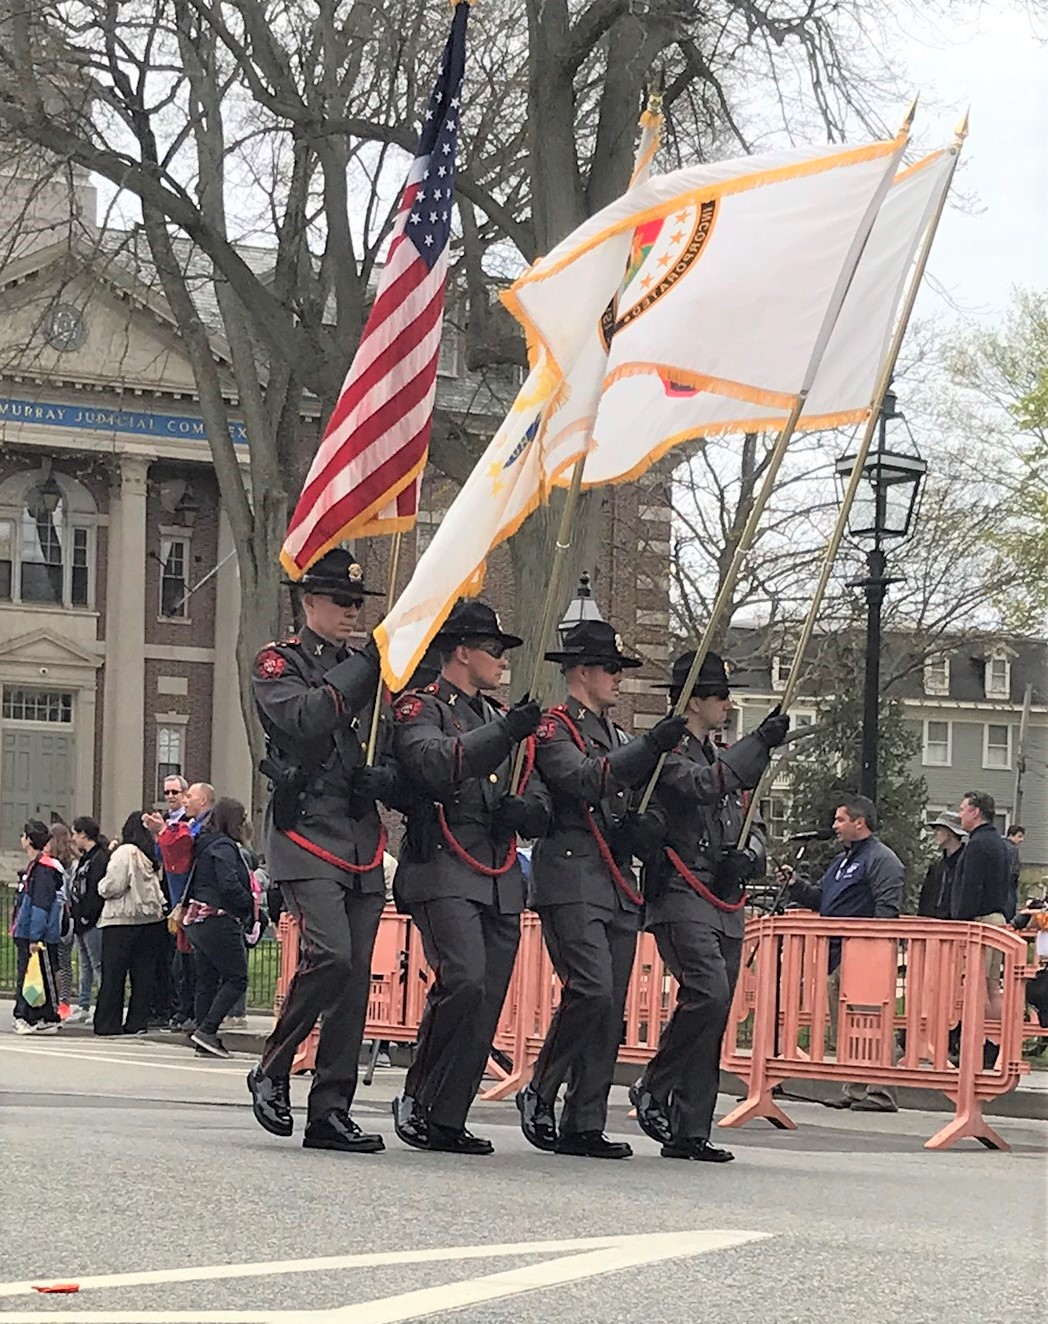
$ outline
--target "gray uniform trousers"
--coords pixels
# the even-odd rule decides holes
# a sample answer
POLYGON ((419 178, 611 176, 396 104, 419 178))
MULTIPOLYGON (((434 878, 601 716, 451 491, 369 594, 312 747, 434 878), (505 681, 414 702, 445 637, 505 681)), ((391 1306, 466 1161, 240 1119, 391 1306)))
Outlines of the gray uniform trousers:
POLYGON ((639 917, 637 912, 605 908, 583 900, 539 909, 545 943, 562 986, 561 998, 533 1071, 532 1083, 541 1099, 553 1105, 562 1082, 568 1082, 559 1126, 562 1134, 604 1130, 608 1098, 623 1032, 624 1006, 635 953, 639 917))
POLYGON ((421 934, 426 960, 434 974, 418 1036, 416 1054, 405 1081, 404 1095, 415 1099, 435 1123, 458 1131, 464 1127, 468 1111, 480 1085, 512 973, 520 936, 520 915, 500 913, 496 901, 487 904, 463 897, 447 897, 411 903, 410 913, 421 934))
POLYGON ((316 1059, 316 1071, 308 1102, 309 1121, 324 1117, 333 1110, 350 1109, 357 1084, 360 1051, 370 990, 372 950, 385 900, 383 893, 354 891, 331 877, 280 882, 285 904, 298 923, 300 936, 300 960, 274 1028, 264 1047, 261 1062, 263 1072, 272 1077, 288 1076, 299 1045, 307 1038, 319 1017, 322 1021, 316 1059))
POLYGON ((642 1079, 655 1098, 668 1102, 668 1113, 673 1137, 709 1139, 719 1082, 721 1045, 741 964, 742 940, 700 921, 681 920, 650 925, 666 967, 679 982, 677 1005, 661 1036, 658 1049, 642 1079))

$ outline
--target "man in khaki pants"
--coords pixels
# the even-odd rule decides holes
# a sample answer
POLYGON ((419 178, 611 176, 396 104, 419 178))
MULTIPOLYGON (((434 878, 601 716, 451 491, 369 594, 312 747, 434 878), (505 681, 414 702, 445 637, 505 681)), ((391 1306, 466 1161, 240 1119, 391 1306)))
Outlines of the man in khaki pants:
MULTIPOLYGON (((845 850, 831 861, 818 885, 797 878, 790 883, 791 899, 818 912, 823 917, 894 919, 899 917, 903 894, 904 869, 900 860, 875 834, 878 813, 872 801, 860 795, 843 796, 835 814, 832 829, 845 850)), ((859 1083, 845 1084, 842 1096, 826 1101, 827 1106, 858 1111, 897 1112, 896 1094, 892 1087, 859 1083)), ((841 943, 835 938, 830 944, 829 1002, 832 1009, 839 999, 841 943)), ((831 1014, 831 1030, 835 1021, 831 1014)))

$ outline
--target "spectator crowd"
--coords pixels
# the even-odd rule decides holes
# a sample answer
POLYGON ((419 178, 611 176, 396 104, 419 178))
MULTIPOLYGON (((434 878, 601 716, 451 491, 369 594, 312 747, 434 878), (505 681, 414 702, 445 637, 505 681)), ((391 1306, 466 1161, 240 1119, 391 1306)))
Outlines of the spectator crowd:
POLYGON ((136 811, 127 816, 118 839, 109 841, 92 815, 77 816, 72 823, 28 821, 21 839, 27 862, 20 876, 10 928, 16 951, 15 1034, 56 1034, 63 1021, 90 1025, 97 1036, 144 1036, 151 1027, 186 1035, 199 1056, 229 1057, 218 1031, 247 1026, 248 952, 270 924, 265 902, 266 876, 263 863, 251 848, 250 819, 239 800, 217 797, 213 785, 172 776, 164 779, 164 812, 136 811), (80 977, 74 989, 73 947, 80 977))

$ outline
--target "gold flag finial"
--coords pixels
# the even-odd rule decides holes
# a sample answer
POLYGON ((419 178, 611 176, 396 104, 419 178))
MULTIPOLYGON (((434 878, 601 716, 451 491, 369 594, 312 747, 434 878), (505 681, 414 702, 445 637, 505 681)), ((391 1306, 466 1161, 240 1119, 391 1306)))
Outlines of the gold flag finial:
POLYGON ((641 114, 641 125, 661 119, 662 115, 665 84, 665 74, 664 69, 660 68, 652 83, 648 86, 644 112, 641 114))
POLYGON ((958 147, 964 142, 967 137, 969 132, 970 106, 966 108, 962 117, 955 128, 955 142, 958 147))
POLYGON ((919 100, 919 92, 914 97, 903 120, 902 124, 900 128, 900 133, 908 135, 913 124, 919 100))

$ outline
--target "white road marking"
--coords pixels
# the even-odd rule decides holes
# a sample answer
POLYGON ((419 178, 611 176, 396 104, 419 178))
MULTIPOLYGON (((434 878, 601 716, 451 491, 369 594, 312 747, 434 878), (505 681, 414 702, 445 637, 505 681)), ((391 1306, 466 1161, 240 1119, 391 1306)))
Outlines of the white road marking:
POLYGON ((16 1054, 34 1055, 95 1063, 101 1063, 125 1066, 137 1066, 150 1069, 187 1071, 212 1075, 220 1074, 238 1074, 255 1059, 247 1055, 235 1066, 218 1065, 218 1058, 215 1066, 203 1066, 193 1062, 180 1063, 163 1061, 152 1057, 124 1056, 120 1057, 100 1052, 81 1052, 65 1047, 34 1047, 0 1043, 0 1050, 16 1054))
MULTIPOLYGON (((765 1238, 769 1234, 737 1230, 706 1230, 408 1251, 390 1251, 250 1264, 184 1268, 78 1278, 75 1274, 53 1278, 52 1282, 79 1282, 80 1291, 182 1282, 283 1275, 336 1270, 556 1253, 560 1257, 471 1279, 326 1310, 141 1311, 137 1310, 0 1312, 0 1324, 20 1324, 52 1318, 96 1324, 394 1324, 614 1272, 702 1254, 765 1238)), ((0 1298, 33 1293, 32 1281, 0 1284, 0 1298)))

